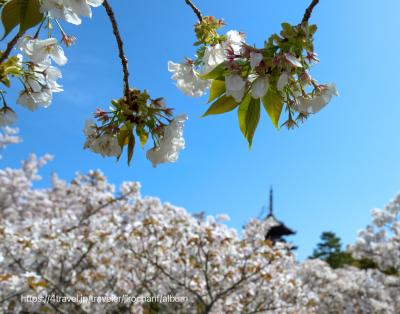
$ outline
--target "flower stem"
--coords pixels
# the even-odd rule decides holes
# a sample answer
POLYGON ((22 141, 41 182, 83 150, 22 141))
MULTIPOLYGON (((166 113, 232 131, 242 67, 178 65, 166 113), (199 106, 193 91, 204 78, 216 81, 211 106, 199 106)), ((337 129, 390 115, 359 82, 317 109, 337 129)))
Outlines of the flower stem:
POLYGON ((201 21, 202 23, 203 17, 199 9, 195 6, 191 0, 185 0, 186 4, 191 8, 198 18, 200 23, 201 21))
MULTIPOLYGON (((124 50, 123 43, 115 16, 112 8, 109 4, 107 0, 104 0, 103 5, 105 9, 111 23, 114 35, 115 36, 119 52, 119 56, 123 70, 124 95, 127 101, 129 102, 130 96, 129 78, 128 61, 125 54, 124 50)), ((137 108, 133 108, 136 109, 137 111, 137 108)))

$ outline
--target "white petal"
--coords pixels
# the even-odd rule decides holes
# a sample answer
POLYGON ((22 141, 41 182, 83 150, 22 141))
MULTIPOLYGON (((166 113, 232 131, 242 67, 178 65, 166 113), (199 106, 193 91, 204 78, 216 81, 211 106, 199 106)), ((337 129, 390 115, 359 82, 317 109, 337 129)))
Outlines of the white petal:
POLYGON ((58 65, 62 65, 61 66, 66 64, 68 60, 65 55, 63 50, 60 46, 56 45, 54 45, 51 50, 51 57, 58 65))
POLYGON ((253 69, 258 66, 263 59, 263 55, 260 53, 252 51, 251 53, 250 51, 250 64, 252 69, 253 69))
POLYGON ((292 66, 297 67, 302 67, 302 65, 296 57, 288 53, 286 53, 285 56, 285 58, 292 66))
POLYGON ((281 92, 288 83, 289 81, 289 74, 287 72, 283 72, 280 76, 277 83, 277 89, 281 92))
POLYGON ((244 87, 246 83, 245 81, 241 76, 237 74, 233 74, 225 77, 225 82, 226 90, 229 91, 236 91, 240 90, 244 87))
POLYGON ((260 77, 256 79, 252 85, 251 92, 252 97, 256 99, 261 98, 267 93, 269 86, 269 81, 268 77, 260 77))
POLYGON ((232 91, 234 90, 227 90, 226 93, 227 96, 232 96, 235 100, 236 102, 240 103, 242 100, 244 96, 245 91, 245 87, 241 88, 243 89, 232 91))
POLYGON ((86 0, 86 1, 90 6, 94 7, 98 7, 102 5, 104 1, 105 0, 86 0))

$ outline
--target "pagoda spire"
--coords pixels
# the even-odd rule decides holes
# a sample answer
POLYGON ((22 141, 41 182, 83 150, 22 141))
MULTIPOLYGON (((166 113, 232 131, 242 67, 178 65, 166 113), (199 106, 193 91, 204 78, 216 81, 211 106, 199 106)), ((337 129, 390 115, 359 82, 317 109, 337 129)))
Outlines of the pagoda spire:
POLYGON ((269 199, 269 212, 268 216, 273 216, 273 191, 272 184, 270 188, 269 199))

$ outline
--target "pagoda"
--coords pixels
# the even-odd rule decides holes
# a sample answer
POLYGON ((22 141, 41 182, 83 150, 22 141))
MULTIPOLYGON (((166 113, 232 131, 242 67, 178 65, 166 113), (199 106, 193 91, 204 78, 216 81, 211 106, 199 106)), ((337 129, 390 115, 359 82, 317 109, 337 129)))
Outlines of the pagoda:
POLYGON ((276 219, 276 218, 273 213, 273 190, 271 186, 270 190, 269 199, 269 212, 266 218, 265 217, 265 222, 270 226, 271 226, 268 230, 265 236, 265 239, 271 241, 275 244, 277 242, 285 242, 287 241, 283 238, 286 236, 294 235, 296 232, 289 228, 282 222, 276 219))

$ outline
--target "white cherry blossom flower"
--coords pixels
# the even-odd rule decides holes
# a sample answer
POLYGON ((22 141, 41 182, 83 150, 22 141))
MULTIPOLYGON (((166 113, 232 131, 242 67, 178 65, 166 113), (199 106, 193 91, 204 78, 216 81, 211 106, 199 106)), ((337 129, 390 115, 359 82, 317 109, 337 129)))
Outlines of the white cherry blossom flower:
POLYGON ((31 68, 32 74, 35 76, 28 78, 25 82, 25 88, 22 92, 21 90, 17 103, 33 111, 37 109, 40 106, 47 107, 51 104, 52 98, 52 94, 55 92, 59 92, 63 91, 62 86, 57 83, 57 79, 62 78, 61 72, 57 68, 50 65, 50 61, 48 59, 45 63, 37 64, 33 64, 31 68))
POLYGON ((64 0, 43 0, 41 4, 41 11, 44 12, 48 12, 50 17, 56 19, 62 19, 69 23, 76 25, 80 25, 81 24, 81 20, 79 16, 73 9, 73 8, 68 5, 68 1, 64 0))
POLYGON ((224 46, 220 44, 216 44, 215 46, 207 46, 202 60, 203 62, 203 74, 206 74, 213 70, 214 68, 220 64, 225 61, 225 50, 224 46))
POLYGON ((65 65, 68 60, 65 55, 63 50, 58 44, 57 39, 53 38, 43 39, 45 40, 33 39, 28 38, 30 37, 26 37, 21 40, 19 45, 20 49, 28 56, 33 63, 40 63, 47 62, 50 58, 54 60, 58 65, 65 65))
POLYGON ((6 106, 0 109, 0 127, 2 127, 14 124, 16 122, 17 118, 17 114, 9 107, 6 106))
POLYGON ((111 157, 113 156, 118 157, 121 153, 121 148, 118 143, 117 137, 111 134, 105 133, 104 134, 94 139, 90 146, 90 149, 94 152, 99 154, 104 157, 111 157))
POLYGON ((116 137, 112 134, 107 133, 99 134, 98 133, 96 124, 91 120, 86 120, 85 125, 84 130, 83 130, 86 137, 86 141, 83 148, 88 148, 95 153, 97 153, 105 157, 111 157, 113 156, 118 157, 121 153, 121 148, 116 137))
POLYGON ((251 94, 254 99, 262 98, 267 93, 269 86, 269 78, 266 76, 262 77, 258 77, 253 83, 251 89, 251 94))
POLYGON ((30 80, 31 85, 33 82, 31 81, 36 81, 36 85, 39 84, 43 87, 47 89, 51 90, 51 92, 59 92, 63 91, 62 86, 58 84, 57 80, 62 78, 62 73, 57 67, 51 66, 49 62, 46 63, 36 64, 33 67, 33 72, 36 77, 30 80))
POLYGON ((42 89, 39 91, 35 91, 34 89, 28 88, 21 91, 17 100, 17 104, 19 104, 28 109, 32 111, 35 111, 39 106, 43 106, 44 108, 48 107, 51 103, 52 99, 52 93, 50 89, 42 89))
POLYGON ((309 96, 307 97, 301 96, 296 99, 295 107, 297 111, 304 113, 316 113, 320 111, 324 107, 328 104, 333 96, 338 96, 339 94, 334 83, 325 85, 321 86, 321 90, 320 94, 313 96, 309 96))
POLYGON ((228 96, 232 96, 237 102, 241 102, 245 92, 246 81, 239 75, 237 74, 231 74, 233 75, 226 76, 225 79, 226 95, 228 96))
POLYGON ((189 61, 179 64, 169 61, 168 64, 168 70, 173 73, 171 78, 176 81, 176 85, 185 95, 193 97, 199 97, 205 94, 207 90, 210 86, 210 82, 208 80, 204 80, 199 77, 199 73, 195 70, 193 64, 189 61))
POLYGON ((250 64, 252 69, 256 68, 260 63, 263 59, 263 55, 261 53, 252 51, 250 53, 250 64))
POLYGON ((297 67, 302 67, 302 65, 298 59, 294 56, 292 54, 286 53, 284 55, 285 60, 290 66, 297 67))
POLYGON ((92 12, 91 7, 97 7, 101 5, 105 0, 43 0, 41 6, 42 12, 49 12, 50 17, 64 20, 69 23, 77 25, 81 24, 81 20, 80 16, 86 16, 90 18, 92 17, 92 12))
POLYGON ((152 162, 153 167, 155 167, 161 163, 172 163, 177 161, 179 156, 180 151, 185 148, 185 141, 183 137, 183 133, 184 123, 188 118, 186 114, 182 114, 174 118, 172 122, 164 128, 164 132, 160 140, 159 145, 154 147, 147 151, 146 155, 148 159, 152 162))
POLYGON ((238 31, 235 30, 231 30, 226 33, 227 40, 224 43, 224 49, 232 48, 235 54, 240 54, 241 52, 242 46, 244 42, 245 44, 245 38, 244 34, 238 31))
POLYGON ((278 91, 282 91, 287 85, 289 82, 289 73, 285 71, 284 73, 283 71, 279 78, 277 84, 277 89, 278 91))
POLYGON ((104 1, 105 0, 66 0, 66 2, 72 9, 76 14, 86 16, 90 18, 92 17, 92 12, 91 7, 98 7, 102 5, 104 1))

